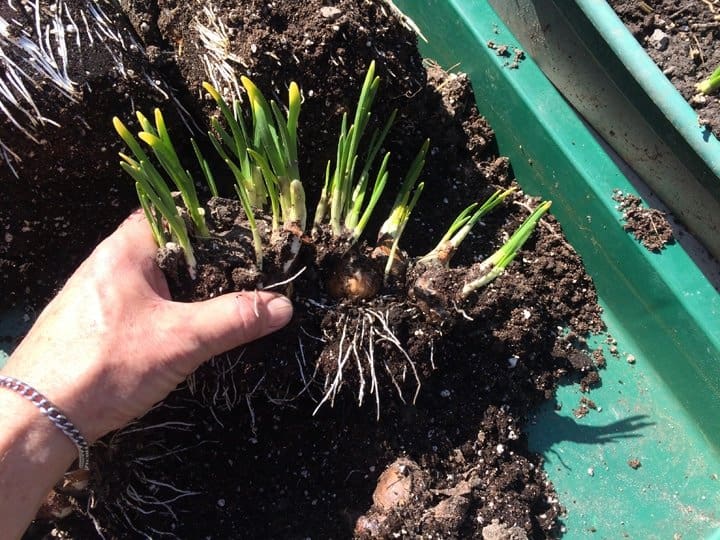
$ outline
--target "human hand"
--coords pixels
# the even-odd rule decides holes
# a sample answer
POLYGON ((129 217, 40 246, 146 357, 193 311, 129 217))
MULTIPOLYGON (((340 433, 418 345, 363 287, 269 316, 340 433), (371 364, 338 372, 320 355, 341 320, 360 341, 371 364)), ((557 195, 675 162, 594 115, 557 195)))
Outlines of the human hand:
POLYGON ((284 326, 292 317, 292 305, 285 297, 269 292, 247 292, 227 294, 207 301, 188 304, 171 301, 166 281, 155 262, 156 245, 144 216, 136 212, 98 247, 73 275, 62 290, 40 315, 31 330, 12 355, 1 373, 21 380, 34 387, 52 401, 75 425, 90 443, 140 416, 169 393, 204 361, 215 355, 263 336, 284 326))

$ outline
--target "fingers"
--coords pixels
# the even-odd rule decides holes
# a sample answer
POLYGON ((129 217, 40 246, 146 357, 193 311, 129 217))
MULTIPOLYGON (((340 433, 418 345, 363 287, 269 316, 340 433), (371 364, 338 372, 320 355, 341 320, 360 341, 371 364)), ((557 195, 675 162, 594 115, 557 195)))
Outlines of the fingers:
POLYGON ((283 327, 290 321, 293 311, 292 303, 285 296, 267 292, 247 291, 245 292, 227 294, 210 300, 188 304, 176 303, 177 315, 183 318, 189 339, 193 340, 198 365, 210 357, 226 351, 259 338, 283 327))

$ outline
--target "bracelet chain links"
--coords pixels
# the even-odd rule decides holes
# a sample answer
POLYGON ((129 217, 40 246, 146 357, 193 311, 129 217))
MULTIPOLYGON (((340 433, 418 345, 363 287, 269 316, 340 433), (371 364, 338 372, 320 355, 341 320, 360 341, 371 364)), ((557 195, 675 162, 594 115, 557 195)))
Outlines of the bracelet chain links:
POLYGON ((71 440, 76 445, 79 454, 78 461, 78 467, 81 469, 88 469, 89 461, 89 446, 86 440, 80 432, 68 418, 49 400, 42 394, 26 383, 12 377, 0 375, 0 387, 5 387, 18 393, 27 399, 37 407, 44 416, 45 416, 71 440))

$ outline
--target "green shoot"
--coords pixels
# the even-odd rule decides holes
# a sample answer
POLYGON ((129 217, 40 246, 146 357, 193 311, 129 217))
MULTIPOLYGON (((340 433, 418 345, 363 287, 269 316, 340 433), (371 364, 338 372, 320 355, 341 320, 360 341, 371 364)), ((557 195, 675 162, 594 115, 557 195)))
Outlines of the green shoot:
POLYGON ((506 198, 515 191, 515 188, 510 188, 504 191, 498 190, 491 196, 477 209, 477 203, 474 203, 461 212, 451 225, 446 233, 434 249, 420 259, 420 262, 428 263, 432 261, 436 261, 446 267, 449 266, 449 262, 463 240, 466 238, 470 231, 479 220, 497 206, 506 198))
POLYGON ((179 213, 168 184, 151 162, 137 140, 116 116, 113 120, 115 129, 134 154, 136 159, 121 153, 121 167, 135 180, 140 202, 151 227, 154 236, 160 247, 165 247, 167 240, 164 229, 158 214, 166 221, 171 236, 183 250, 187 263, 190 276, 194 279, 196 272, 196 262, 185 222, 179 213))
POLYGON ((230 133, 214 118, 210 120, 212 129, 208 134, 209 138, 216 151, 232 170, 236 183, 247 195, 252 208, 262 208, 267 198, 267 192, 257 166, 252 160, 248 152, 254 148, 248 142, 247 130, 240 109, 239 101, 234 101, 231 109, 217 90, 207 82, 203 82, 203 87, 210 95, 216 103, 229 129, 230 133))
POLYGON ((297 131, 301 100, 298 84, 290 83, 287 117, 284 117, 277 105, 273 101, 268 102, 260 91, 249 79, 242 77, 242 82, 248 94, 252 116, 252 132, 248 130, 242 115, 239 101, 235 100, 231 109, 216 89, 206 81, 203 86, 215 101, 228 127, 229 132, 216 120, 212 121, 212 131, 208 134, 215 149, 230 169, 235 179, 235 187, 247 217, 254 243, 258 268, 262 268, 262 242, 253 212, 264 207, 269 198, 273 232, 278 232, 282 221, 284 228, 302 234, 306 225, 305 195, 299 176, 299 168, 297 150, 297 131))
POLYGON ((306 218, 306 210, 293 204, 302 199, 304 204, 304 195, 293 200, 292 192, 301 189, 297 148, 297 126, 301 103, 299 88, 294 82, 289 85, 288 112, 286 118, 273 100, 268 102, 258 88, 246 77, 240 78, 248 94, 252 112, 253 126, 253 151, 248 151, 258 164, 263 175, 268 192, 274 191, 277 197, 284 227, 288 229, 296 227, 304 229, 306 218), (295 188, 290 187, 296 179, 295 188))
POLYGON ((375 74, 375 63, 371 62, 365 78, 356 107, 353 123, 348 126, 348 113, 343 115, 338 143, 334 168, 329 163, 326 172, 325 183, 315 213, 314 223, 315 229, 323 223, 329 210, 329 223, 334 236, 348 235, 351 243, 355 243, 362 234, 387 182, 387 166, 390 155, 386 154, 375 178, 368 200, 367 196, 370 185, 371 170, 384 141, 395 119, 396 112, 392 113, 381 130, 375 130, 371 137, 366 158, 362 161, 358 155, 359 146, 371 117, 371 109, 381 80, 375 74))
MULTIPOLYGON (((378 171, 369 202, 356 224, 354 220, 346 221, 348 229, 352 230, 351 241, 354 244, 362 234, 383 191, 389 176, 387 169, 390 154, 387 153, 378 171)), ((359 213, 362 200, 365 196, 363 192, 354 206, 352 212, 359 213)))
POLYGON ((165 125, 161 110, 155 109, 154 113, 155 124, 154 128, 147 119, 138 111, 137 116, 144 131, 138 132, 138 138, 147 144, 152 149, 154 154, 180 193, 192 221, 197 231, 200 236, 210 236, 204 218, 204 211, 200 206, 193 180, 188 171, 182 167, 165 125))
POLYGON ((325 178, 325 182, 316 208, 313 226, 313 232, 323 223, 328 209, 329 197, 329 192, 331 180, 331 161, 328 161, 326 168, 325 178))
POLYGON ((712 93, 716 91, 720 88, 720 66, 718 66, 711 75, 696 85, 696 89, 701 93, 707 95, 712 93))
POLYGON ((382 145, 396 117, 397 110, 394 110, 382 130, 374 132, 371 139, 369 152, 350 201, 350 209, 345 218, 345 229, 352 232, 352 241, 355 242, 362 235, 367 219, 360 225, 365 215, 369 218, 384 188, 387 178, 387 166, 390 153, 386 153, 374 183, 370 201, 364 211, 362 207, 367 191, 371 168, 382 145))
POLYGON ((505 269, 514 259, 522 247, 536 227, 540 219, 551 206, 551 201, 546 201, 541 203, 521 225, 504 245, 493 254, 482 262, 479 268, 480 276, 471 282, 466 284, 462 290, 462 297, 466 297, 473 292, 489 283, 501 274, 505 269))
POLYGON ((426 140, 413 161, 403 182, 394 203, 388 218, 383 224, 378 235, 378 244, 388 243, 400 237, 409 217, 410 211, 413 209, 409 207, 410 196, 412 191, 425 163, 425 158, 429 145, 429 140, 426 140))
POLYGON ((289 218, 290 222, 297 225, 301 231, 305 231, 306 221, 306 207, 305 192, 302 184, 300 180, 296 179, 290 183, 290 199, 289 218))
MULTIPOLYGON (((237 182, 235 189, 247 217, 253 240, 253 245, 256 256, 256 261, 257 269, 261 271, 263 262, 263 249, 262 240, 253 211, 252 204, 247 192, 243 188, 241 184, 237 182)), ((232 167, 235 167, 228 161, 227 163, 232 167)))
POLYGON ((199 164, 210 190, 213 197, 218 197, 219 194, 214 177, 208 163, 203 156, 195 140, 191 138, 191 144, 199 164))
MULTIPOLYGON (((248 149, 249 154, 257 165, 264 181, 271 204, 272 226, 272 231, 278 231, 280 226, 281 210, 281 205, 279 197, 278 187, 279 181, 274 173, 265 156, 252 149, 248 149)), ((236 178, 238 177, 236 168, 233 168, 236 178)))
POLYGON ((386 280, 391 271, 399 243, 400 238, 409 219, 410 214, 414 208, 424 188, 424 183, 420 183, 415 190, 409 203, 403 207, 402 214, 397 231, 392 244, 384 272, 384 277, 386 280))
POLYGON ((159 246, 164 246, 167 241, 167 237, 165 233, 162 214, 153 206, 151 201, 147 194, 138 181, 135 184, 138 198, 146 218, 151 228, 154 239, 159 246))
POLYGON ((425 158, 429 145, 429 140, 426 140, 412 163, 397 195, 389 216, 383 224, 378 235, 378 245, 391 245, 384 273, 385 279, 390 274, 395 258, 400 239, 409 220, 410 214, 416 205, 425 183, 421 183, 413 190, 425 162, 425 158))

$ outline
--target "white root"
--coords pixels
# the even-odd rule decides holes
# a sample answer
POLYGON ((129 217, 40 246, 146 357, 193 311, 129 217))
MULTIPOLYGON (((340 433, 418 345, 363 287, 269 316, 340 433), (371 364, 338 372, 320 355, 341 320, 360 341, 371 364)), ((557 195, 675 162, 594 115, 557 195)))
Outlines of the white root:
POLYGON ((363 316, 362 320, 359 340, 354 337, 352 342, 353 354, 354 358, 355 358, 358 371, 358 375, 360 379, 358 393, 358 402, 359 406, 362 406, 364 396, 365 380, 364 371, 362 365, 361 357, 358 351, 358 340, 361 347, 364 339, 366 322, 365 318, 363 316))
POLYGON ((264 291, 283 286, 292 282, 298 278, 302 273, 306 271, 307 267, 303 266, 297 273, 290 277, 282 281, 271 284, 260 288, 260 290, 264 291))
POLYGON ((93 511, 97 506, 97 501, 95 497, 95 493, 90 493, 86 507, 86 514, 90 519, 98 535, 101 540, 106 540, 102 527, 96 515, 94 515, 93 511))
POLYGON ((415 362, 411 358, 394 333, 389 326, 389 313, 386 311, 384 316, 379 312, 371 310, 366 310, 372 315, 381 323, 383 332, 378 332, 378 339, 384 341, 388 341, 395 346, 398 351, 403 355, 413 371, 416 383, 416 388, 412 402, 414 404, 419 394, 421 387, 421 383, 415 362))
MULTIPOLYGON (((369 394, 375 396, 376 415, 379 420, 381 407, 379 387, 375 363, 375 347, 377 343, 388 342, 404 357, 403 373, 399 382, 396 376, 396 371, 383 358, 383 365, 400 399, 406 403, 401 384, 405 382, 408 366, 414 377, 415 387, 412 403, 416 402, 421 386, 421 382, 416 364, 409 355, 389 325, 389 311, 383 312, 362 307, 359 315, 351 321, 351 316, 342 315, 338 322, 338 327, 342 327, 341 334, 336 355, 336 368, 334 376, 327 374, 323 388, 324 395, 312 414, 316 414, 322 405, 328 401, 332 407, 344 381, 344 371, 352 358, 358 372, 359 382, 357 401, 362 406, 366 393, 366 374, 370 382, 369 394), (352 328, 352 335, 348 336, 348 327, 352 328)), ((433 350, 431 344, 431 362, 434 367, 433 350)), ((316 372, 319 367, 319 361, 316 365, 316 372)))
POLYGON ((201 57, 206 75, 212 84, 224 97, 229 103, 242 99, 237 76, 234 66, 238 64, 248 69, 248 65, 241 57, 231 52, 231 41, 227 27, 217 14, 211 3, 203 7, 204 20, 196 19, 195 28, 199 36, 201 44, 206 51, 201 57))
MULTIPOLYGON (((121 444, 124 438, 131 434, 141 432, 153 432, 150 442, 143 447, 148 455, 137 455, 126 462, 128 475, 122 493, 111 501, 98 498, 97 492, 91 492, 86 511, 100 537, 104 538, 104 526, 113 524, 132 531, 142 538, 176 537, 172 530, 158 530, 147 525, 139 526, 135 520, 137 515, 149 516, 155 515, 156 523, 168 524, 173 530, 179 523, 178 514, 174 506, 177 501, 190 497, 201 495, 200 491, 184 489, 153 477, 157 470, 156 465, 157 460, 173 456, 180 460, 179 455, 199 446, 213 442, 209 440, 204 440, 191 446, 183 446, 167 447, 162 432, 183 431, 192 431, 196 425, 186 422, 170 421, 147 425, 142 425, 140 420, 136 420, 127 428, 116 432, 107 445, 111 447, 121 444), (101 523, 96 514, 101 503, 107 516, 108 523, 101 523), (154 454, 149 450, 153 448, 161 448, 162 453, 154 454)), ((187 409, 183 406, 170 406, 161 402, 150 410, 161 408, 187 409)))
MULTIPOLYGON (((78 5, 68 3, 64 0, 30 0, 22 3, 29 9, 30 25, 20 17, 0 18, 0 115, 21 134, 38 145, 46 126, 62 127, 57 121, 47 117, 36 100, 40 94, 52 89, 69 103, 77 103, 82 99, 83 90, 70 74, 72 61, 82 53, 83 42, 90 48, 96 48, 98 43, 109 53, 114 71, 127 80, 130 76, 125 66, 124 52, 132 50, 145 55, 144 47, 132 36, 124 34, 104 9, 114 5, 107 0, 86 0, 78 5)), ((184 123, 191 117, 164 83, 154 79, 143 70, 143 78, 166 99, 173 99, 184 123)), ((15 139, 11 136, 0 142, 0 164, 4 162, 15 176, 19 175, 13 164, 22 162, 11 147, 15 139)), ((11 10, 18 11, 11 0, 6 0, 11 10)), ((88 85, 84 90, 93 91, 88 85)), ((82 117, 73 120, 82 122, 82 117)))
POLYGON ((322 399, 313 412, 313 415, 317 413, 319 409, 326 401, 330 401, 331 407, 334 403, 335 397, 341 386, 343 378, 343 370, 348 358, 351 349, 344 350, 343 351, 347 328, 347 317, 344 317, 344 323, 339 345, 338 344, 337 365, 337 369, 331 384, 328 385, 329 379, 329 375, 326 379, 324 387, 325 393, 322 399))
POLYGON ((252 404, 252 398, 255 393, 261 385, 265 378, 264 374, 257 382, 251 391, 245 394, 245 400, 250 414, 251 420, 251 431, 255 434, 257 433, 256 424, 256 417, 253 405, 252 404))
POLYGON ((200 376, 196 373, 191 374, 186 380, 187 387, 191 394, 197 398, 198 402, 210 409, 213 416, 219 425, 223 425, 214 409, 224 412, 233 410, 243 401, 243 397, 237 385, 237 369, 245 353, 245 348, 232 357, 229 353, 211 358, 202 369, 206 371, 214 371, 210 376, 200 376))
MULTIPOLYGON (((120 430, 114 434, 111 440, 111 445, 120 439, 134 433, 160 429, 175 429, 183 431, 188 431, 195 427, 195 424, 178 421, 168 421, 158 424, 156 424, 129 429, 127 428, 120 430)), ((139 422, 135 421, 127 426, 135 425, 139 422)))

